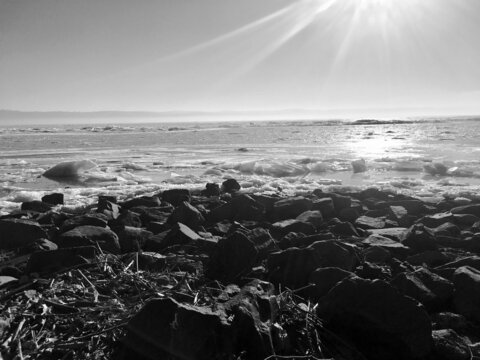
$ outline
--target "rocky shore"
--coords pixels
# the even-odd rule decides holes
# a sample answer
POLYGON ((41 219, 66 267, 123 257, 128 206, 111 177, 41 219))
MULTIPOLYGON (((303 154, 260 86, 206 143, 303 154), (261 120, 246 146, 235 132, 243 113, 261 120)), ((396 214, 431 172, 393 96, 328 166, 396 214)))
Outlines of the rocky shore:
POLYGON ((421 200, 372 188, 353 193, 336 193, 319 190, 288 197, 282 194, 246 194, 233 178, 221 184, 207 184, 203 191, 176 189, 119 202, 115 197, 99 196, 97 204, 80 215, 62 211, 63 195, 56 193, 45 196, 42 200, 23 203, 20 210, 0 218, 0 349, 1 359, 402 359, 480 359, 480 204, 465 198, 421 200))

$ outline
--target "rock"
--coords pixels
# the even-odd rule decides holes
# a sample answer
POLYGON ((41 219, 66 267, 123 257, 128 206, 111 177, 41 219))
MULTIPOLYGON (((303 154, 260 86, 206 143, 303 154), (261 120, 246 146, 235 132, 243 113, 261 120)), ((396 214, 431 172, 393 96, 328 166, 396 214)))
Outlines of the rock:
POLYGON ((52 209, 53 205, 51 204, 36 200, 33 201, 23 202, 21 206, 21 210, 28 211, 33 211, 37 212, 42 213, 46 212, 52 209))
POLYGON ((340 211, 344 209, 349 208, 352 206, 352 199, 351 197, 338 194, 334 193, 330 193, 329 195, 332 199, 334 204, 334 206, 336 213, 340 213, 340 211))
POLYGON ((84 246, 94 245, 98 244, 102 250, 115 254, 119 254, 121 251, 119 240, 117 235, 109 229, 96 226, 84 225, 86 226, 79 226, 60 235, 55 239, 55 243, 61 248, 84 246))
POLYGON ((341 210, 340 209, 339 215, 340 219, 344 220, 345 221, 352 222, 352 223, 356 221, 360 216, 360 212, 355 208, 351 207, 352 208, 345 208, 341 210))
POLYGON ((340 222, 331 227, 331 230, 334 234, 346 236, 359 236, 358 232, 352 224, 348 222, 340 222))
POLYGON ((134 198, 125 202, 121 204, 122 207, 126 209, 130 209, 136 207, 156 207, 160 206, 160 199, 156 196, 143 196, 135 198, 134 198))
POLYGON ((335 214, 335 209, 333 201, 333 199, 329 197, 325 197, 327 198, 313 199, 312 203, 311 210, 316 211, 320 211, 323 217, 325 218, 329 218, 334 216, 335 214))
POLYGON ((37 223, 29 220, 17 219, 5 219, 0 221, 0 249, 7 250, 24 247, 29 245, 42 238, 48 238, 46 231, 37 223))
POLYGON ((375 246, 370 246, 362 251, 362 253, 364 261, 370 262, 372 263, 383 264, 387 262, 387 261, 391 259, 392 255, 389 250, 381 246, 373 245, 375 246))
POLYGON ((445 223, 435 228, 431 228, 430 231, 436 236, 460 236, 461 230, 457 226, 452 223, 448 222, 445 223))
POLYGON ((165 190, 162 194, 161 196, 162 200, 171 204, 175 207, 181 204, 183 201, 190 202, 191 199, 191 195, 189 190, 185 189, 171 189, 169 190, 165 190))
POLYGON ((135 252, 139 251, 144 248, 145 245, 148 240, 154 234, 149 231, 139 228, 126 226, 120 230, 116 233, 118 237, 122 253, 135 252))
POLYGON ((93 213, 95 214, 88 214, 76 216, 63 222, 60 229, 61 233, 71 230, 79 226, 83 226, 87 225, 92 226, 101 227, 105 228, 107 225, 107 220, 103 214, 93 213))
POLYGON ((302 233, 306 235, 311 235, 316 232, 316 228, 310 223, 297 220, 293 219, 290 219, 281 221, 272 224, 272 231, 283 235, 287 234, 291 232, 297 232, 302 233))
POLYGON ((444 329, 452 329, 458 331, 462 331, 466 329, 468 325, 467 319, 461 315, 449 312, 443 312, 435 314, 431 315, 433 325, 435 330, 444 329))
POLYGON ((38 251, 43 251, 56 250, 58 249, 58 245, 47 239, 39 239, 34 242, 26 247, 22 253, 32 253, 38 251))
POLYGON ((116 203, 105 200, 100 200, 99 198, 99 202, 98 202, 96 211, 99 213, 106 215, 109 219, 117 219, 120 215, 121 207, 117 204, 116 203))
POLYGON ((167 256, 159 254, 155 252, 141 252, 139 253, 127 253, 123 259, 124 263, 128 265, 133 261, 134 263, 138 258, 138 266, 139 270, 154 272, 158 272, 163 270, 167 264, 167 256))
POLYGON ((400 206, 406 209, 409 215, 419 215, 424 209, 425 205, 422 201, 418 200, 408 199, 404 199, 406 200, 399 200, 388 202, 389 207, 390 206, 400 206))
POLYGON ((455 271, 453 277, 453 282, 455 286, 454 305, 455 310, 469 319, 475 320, 476 322, 480 322, 480 271, 468 266, 462 266, 455 271))
POLYGON ((389 219, 397 223, 398 225, 403 226, 411 226, 416 217, 409 215, 407 210, 402 206, 389 206, 388 209, 388 215, 387 213, 388 219, 389 219))
POLYGON ((433 310, 445 307, 452 297, 453 296, 454 288, 453 284, 449 281, 423 268, 421 268, 413 272, 407 273, 402 273, 396 276, 391 282, 393 286, 406 295, 416 299, 429 309, 433 310))
MULTIPOLYGON (((122 228, 127 226, 132 227, 137 227, 137 228, 142 226, 142 222, 140 216, 136 213, 132 211, 128 210, 124 210, 116 219, 112 220, 108 223, 111 228, 122 228)), ((165 219, 168 216, 162 214, 162 215, 165 219)), ((151 221, 149 224, 150 225, 151 221)))
POLYGON ((321 211, 317 210, 313 210, 311 211, 307 211, 302 213, 296 217, 296 220, 303 222, 309 223, 313 225, 316 228, 320 227, 323 223, 323 217, 321 211))
POLYGON ((366 216, 362 216, 358 218, 357 218, 355 222, 355 226, 364 229, 381 229, 385 227, 385 218, 375 218, 366 216))
POLYGON ((65 221, 69 218, 69 215, 63 213, 59 213, 54 211, 49 211, 47 212, 39 215, 36 219, 37 222, 42 225, 55 225, 56 227, 60 227, 63 223, 65 221))
POLYGON ((471 352, 468 345, 463 338, 458 335, 454 330, 450 329, 443 329, 441 330, 435 330, 432 332, 433 342, 433 352, 435 359, 448 360, 467 360, 471 359, 471 352))
POLYGON ((52 193, 50 194, 44 195, 41 199, 42 202, 53 205, 63 205, 64 203, 64 195, 61 193, 52 193))
POLYGON ((213 209, 210 213, 208 217, 210 221, 215 222, 225 220, 235 221, 250 220, 258 221, 263 218, 265 210, 262 204, 261 204, 248 195, 240 195, 232 198, 231 201, 213 209))
POLYGON ((367 230, 367 233, 370 234, 379 235, 387 237, 399 242, 401 242, 405 237, 408 231, 408 229, 403 227, 395 227, 395 228, 373 229, 367 230))
POLYGON ((33 273, 50 273, 73 267, 79 265, 86 264, 97 256, 97 249, 93 246, 84 246, 82 247, 64 248, 56 250, 35 252, 31 256, 27 264, 25 272, 28 274, 33 273))
POLYGON ((170 298, 150 300, 129 322, 127 326, 127 334, 123 342, 129 348, 132 353, 127 355, 124 359, 141 357, 152 360, 159 359, 175 358, 187 360, 219 359, 228 354, 233 354, 234 347, 233 340, 229 336, 229 326, 225 314, 220 311, 213 311, 209 308, 190 305, 180 303, 170 298))
POLYGON ((286 249, 292 247, 305 247, 310 245, 317 241, 335 239, 335 237, 332 233, 328 232, 313 234, 315 235, 306 236, 302 233, 297 233, 291 232, 283 237, 279 242, 278 245, 280 249, 286 249))
POLYGON ((390 192, 383 191, 377 188, 368 188, 364 190, 363 190, 358 194, 358 198, 362 200, 371 199, 381 200, 382 201, 389 200, 392 195, 390 192))
POLYGON ((222 191, 229 193, 233 193, 239 191, 241 188, 240 184, 234 179, 232 178, 233 179, 228 179, 223 182, 221 187, 222 191))
POLYGON ((430 250, 416 254, 415 254, 406 258, 406 261, 412 265, 419 266, 425 266, 434 267, 442 265, 448 262, 449 258, 443 253, 437 250, 430 250))
POLYGON ((325 328, 333 330, 337 335, 350 339, 368 359, 410 359, 421 358, 429 354, 431 347, 431 324, 427 313, 413 299, 404 296, 384 281, 347 277, 339 283, 320 301, 317 312, 324 321, 325 328))
POLYGON ((390 267, 386 265, 381 265, 367 262, 363 262, 362 264, 358 266, 355 270, 356 275, 362 278, 374 280, 376 279, 385 280, 390 280, 392 275, 390 267))
POLYGON ((214 183, 207 183, 205 188, 206 189, 202 190, 201 195, 209 197, 214 196, 220 196, 220 187, 218 184, 214 183))
POLYGON ((328 267, 324 268, 319 268, 315 270, 310 274, 309 278, 308 283, 315 286, 307 288, 305 291, 308 297, 316 301, 327 294, 336 284, 347 277, 352 276, 356 276, 351 272, 347 271, 334 267, 328 267))
POLYGON ((167 221, 168 224, 182 223, 194 230, 198 231, 205 220, 203 216, 198 209, 193 206, 189 203, 184 201, 178 206, 177 206, 169 217, 167 221))
POLYGON ((475 222, 480 221, 480 218, 474 215, 468 214, 455 214, 453 215, 454 221, 454 223, 461 225, 472 226, 475 222))
POLYGON ((480 217, 480 204, 469 204, 471 205, 467 205, 456 207, 451 209, 451 213, 456 214, 466 214, 473 215, 477 217, 480 217))
POLYGON ((162 247, 165 248, 176 245, 183 245, 191 243, 201 239, 201 236, 187 226, 181 223, 176 223, 167 233, 163 240, 162 247))
POLYGON ((267 261, 267 265, 271 279, 276 283, 280 283, 291 289, 297 289, 306 286, 311 273, 318 268, 335 267, 348 271, 352 271, 357 262, 357 258, 352 248, 335 240, 325 240, 323 241, 318 241, 307 247, 302 249, 292 248, 270 254, 267 261))
POLYGON ((420 218, 417 222, 422 224, 427 227, 431 228, 435 228, 446 223, 455 221, 454 220, 454 215, 448 212, 447 213, 443 212, 444 213, 438 213, 431 215, 427 215, 420 218))
POLYGON ((211 257, 207 272, 207 276, 214 279, 225 281, 233 281, 244 275, 250 271, 254 265, 258 256, 258 252, 253 241, 244 234, 240 232, 235 232, 229 236, 218 241, 215 252, 211 257))
POLYGON ((416 224, 411 227, 406 234, 404 239, 402 243, 417 252, 420 252, 430 250, 436 250, 438 247, 434 234, 427 228, 423 227, 422 225, 416 224))
POLYGON ((277 201, 274 205, 272 213, 272 217, 275 221, 279 221, 289 219, 294 219, 298 216, 307 211, 311 210, 312 206, 312 201, 306 198, 299 196, 301 197, 294 197, 281 200, 277 201))
POLYGON ((18 279, 14 277, 10 276, 0 275, 0 288, 4 287, 5 286, 10 283, 18 281, 18 279))
POLYGON ((352 167, 353 169, 353 173, 359 173, 366 172, 367 170, 367 168, 366 163, 364 159, 358 159, 360 160, 355 160, 351 162, 352 167))
POLYGON ((369 237, 362 241, 362 243, 371 246, 377 246, 389 251, 390 253, 394 254, 403 258, 409 253, 410 249, 406 246, 401 243, 386 237, 379 235, 370 235, 369 237))

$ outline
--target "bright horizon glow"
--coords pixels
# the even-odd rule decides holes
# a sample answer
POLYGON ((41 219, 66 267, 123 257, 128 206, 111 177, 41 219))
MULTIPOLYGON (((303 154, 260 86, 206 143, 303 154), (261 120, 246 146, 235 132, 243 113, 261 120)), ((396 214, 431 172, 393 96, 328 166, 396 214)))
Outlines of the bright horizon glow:
POLYGON ((60 6, 55 0, 39 0, 34 3, 0 1, 0 79, 0 108, 31 111, 53 110, 74 111, 116 110, 131 111, 229 111, 233 110, 260 111, 287 109, 317 109, 322 112, 363 110, 376 114, 382 109, 403 115, 409 109, 418 109, 418 113, 459 114, 480 113, 480 47, 477 42, 480 31, 480 2, 468 0, 265 0, 260 3, 253 0, 202 0, 194 3, 160 2, 133 4, 126 0, 84 1, 65 0, 60 6))

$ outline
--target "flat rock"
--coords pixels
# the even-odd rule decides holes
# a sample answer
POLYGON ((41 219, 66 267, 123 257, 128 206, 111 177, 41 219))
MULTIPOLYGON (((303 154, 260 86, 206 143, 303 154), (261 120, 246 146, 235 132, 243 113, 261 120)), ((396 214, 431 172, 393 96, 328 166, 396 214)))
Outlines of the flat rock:
POLYGON ((30 257, 26 267, 26 273, 49 273, 72 267, 74 266, 88 263, 88 260, 94 259, 98 252, 98 250, 93 246, 85 246, 81 247, 65 248, 56 250, 35 252, 30 257))
POLYGON ((454 330, 450 329, 444 329, 440 330, 435 330, 432 332, 433 342, 433 351, 435 359, 448 360, 467 360, 471 359, 471 351, 469 348, 469 346, 462 337, 457 334, 454 330))
POLYGON ((399 242, 403 240, 405 237, 406 232, 407 233, 408 229, 404 227, 395 227, 393 228, 375 229, 371 229, 367 230, 367 234, 372 234, 384 236, 390 238, 399 242))
POLYGON ((480 322, 480 271, 468 266, 462 266, 455 271, 453 277, 453 282, 455 286, 454 306, 456 311, 469 319, 475 320, 476 322, 480 322))

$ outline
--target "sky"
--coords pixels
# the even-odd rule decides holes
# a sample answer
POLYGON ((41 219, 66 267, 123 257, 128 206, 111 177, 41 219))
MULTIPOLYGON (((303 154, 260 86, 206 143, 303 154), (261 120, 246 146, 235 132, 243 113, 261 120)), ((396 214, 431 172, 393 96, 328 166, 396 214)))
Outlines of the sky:
POLYGON ((480 0, 106 0, 0 0, 0 108, 24 111, 256 111, 292 109, 310 109, 325 112, 371 110, 425 112, 435 114, 480 114, 480 0))

